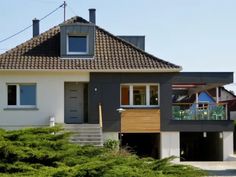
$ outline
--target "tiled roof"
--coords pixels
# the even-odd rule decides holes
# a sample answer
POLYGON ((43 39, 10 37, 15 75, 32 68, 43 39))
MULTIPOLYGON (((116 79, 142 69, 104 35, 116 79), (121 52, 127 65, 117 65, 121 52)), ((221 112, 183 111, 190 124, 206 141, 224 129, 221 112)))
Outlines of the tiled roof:
MULTIPOLYGON (((127 42, 111 34, 100 27, 96 26, 96 40, 95 55, 93 59, 66 59, 60 58, 60 27, 58 25, 20 45, 0 55, 0 70, 77 70, 102 71, 154 71, 152 72, 166 71, 170 72, 172 71, 177 72, 181 70, 181 67, 160 59, 147 53, 127 42)), ((80 23, 88 23, 87 21, 79 17, 74 17, 64 22, 68 24, 79 22, 80 23)))

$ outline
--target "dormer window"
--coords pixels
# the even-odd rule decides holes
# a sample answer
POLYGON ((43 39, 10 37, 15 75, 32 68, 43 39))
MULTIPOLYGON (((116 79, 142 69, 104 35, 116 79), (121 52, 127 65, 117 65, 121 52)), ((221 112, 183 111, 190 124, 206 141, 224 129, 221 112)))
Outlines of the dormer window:
POLYGON ((76 23, 74 24, 64 24, 60 26, 60 46, 61 58, 64 59, 92 59, 94 58, 95 50, 95 25, 91 23, 76 23))
POLYGON ((87 54, 88 52, 88 36, 84 35, 83 36, 81 35, 68 35, 67 44, 67 54, 87 54))

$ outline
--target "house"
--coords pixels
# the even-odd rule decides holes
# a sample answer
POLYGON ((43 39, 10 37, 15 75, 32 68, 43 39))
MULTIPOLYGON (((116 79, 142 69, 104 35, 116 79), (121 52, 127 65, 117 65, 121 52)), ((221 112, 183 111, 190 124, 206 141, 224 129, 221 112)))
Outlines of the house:
MULTIPOLYGON (((220 87, 218 88, 219 102, 223 103, 227 103, 228 110, 230 113, 230 119, 232 120, 236 120, 236 98, 235 94, 231 91, 228 90, 223 87, 220 87)), ((216 88, 212 88, 214 89, 208 90, 208 92, 214 97, 212 98, 216 98, 216 92, 217 94, 216 88)))
POLYGON ((74 17, 55 27, 39 35, 39 21, 33 20, 33 38, 0 55, 0 128, 13 129, 27 127, 49 126, 50 120, 64 125, 68 129, 79 133, 71 140, 86 144, 90 142, 98 145, 108 139, 120 140, 122 146, 130 146, 141 156, 151 155, 158 158, 162 158, 174 155, 180 157, 180 160, 227 160, 233 152, 233 122, 225 116, 216 119, 210 116, 206 119, 178 119, 172 115, 172 95, 193 94, 213 88, 222 86, 233 82, 233 72, 181 72, 181 67, 154 56, 144 51, 144 37, 130 36, 116 36, 99 27, 95 23, 95 9, 90 9, 90 22, 80 17, 74 17))
POLYGON ((227 120, 227 114, 226 114, 228 106, 227 104, 217 103, 216 102, 213 97, 210 96, 207 91, 203 91, 190 96, 186 95, 180 97, 175 100, 174 101, 175 106, 173 108, 173 116, 175 116, 175 118, 182 119, 190 120, 193 119, 197 120, 198 119, 216 119, 222 120, 220 119, 226 118, 227 120))
POLYGON ((236 99, 236 97, 232 91, 230 91, 223 87, 219 87, 217 88, 213 88, 209 90, 208 91, 208 92, 212 97, 216 99, 216 95, 218 91, 218 95, 219 101, 224 101, 236 99))

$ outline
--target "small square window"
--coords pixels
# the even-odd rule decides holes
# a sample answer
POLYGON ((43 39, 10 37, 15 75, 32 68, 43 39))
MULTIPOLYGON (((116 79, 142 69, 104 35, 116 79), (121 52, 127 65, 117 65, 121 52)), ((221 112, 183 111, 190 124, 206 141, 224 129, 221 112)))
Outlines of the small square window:
POLYGON ((71 54, 86 54, 88 52, 87 49, 87 36, 68 36, 68 53, 71 54))

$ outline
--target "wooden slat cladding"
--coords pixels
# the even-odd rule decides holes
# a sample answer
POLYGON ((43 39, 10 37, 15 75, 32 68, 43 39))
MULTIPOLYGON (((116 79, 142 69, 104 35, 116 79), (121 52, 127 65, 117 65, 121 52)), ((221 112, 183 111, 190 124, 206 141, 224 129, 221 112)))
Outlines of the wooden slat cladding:
POLYGON ((121 132, 124 133, 147 133, 160 132, 160 110, 158 109, 126 109, 125 111, 121 113, 121 132))

